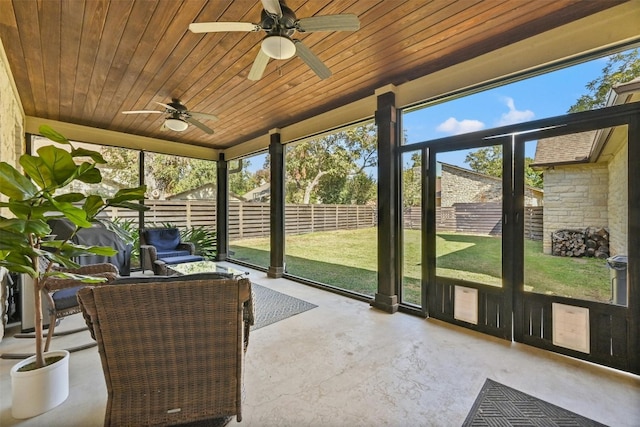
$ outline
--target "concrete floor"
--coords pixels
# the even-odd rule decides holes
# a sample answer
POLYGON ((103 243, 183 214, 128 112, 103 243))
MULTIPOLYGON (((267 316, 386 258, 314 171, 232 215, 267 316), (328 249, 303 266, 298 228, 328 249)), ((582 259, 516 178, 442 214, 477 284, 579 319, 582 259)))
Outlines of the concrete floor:
MULTIPOLYGON (((390 315, 371 308, 367 304, 283 279, 269 279, 263 272, 251 271, 250 277, 254 282, 318 305, 313 309, 252 332, 246 359, 244 382, 246 393, 241 424, 248 427, 289 426, 461 426, 487 377, 610 426, 640 426, 640 377, 557 355, 521 344, 511 343, 433 320, 427 320, 400 313, 390 315)), ((72 353, 70 364, 70 396, 61 406, 30 420, 16 420, 11 417, 11 393, 9 371, 16 361, 0 359, 0 426, 102 426, 107 396, 97 348, 72 353)), ((0 344, 0 352, 30 351, 33 340, 5 337, 0 344)), ((91 340, 87 331, 55 339, 51 348, 62 348, 91 340)), ((63 320, 60 329, 84 324, 80 314, 63 320)))

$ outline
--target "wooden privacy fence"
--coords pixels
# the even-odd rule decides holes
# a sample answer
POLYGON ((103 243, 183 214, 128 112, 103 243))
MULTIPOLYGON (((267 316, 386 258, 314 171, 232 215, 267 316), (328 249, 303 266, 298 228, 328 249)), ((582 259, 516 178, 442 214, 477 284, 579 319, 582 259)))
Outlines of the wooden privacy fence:
MULTIPOLYGON (((478 234, 497 235, 502 235, 502 207, 500 203, 459 203, 449 207, 436 207, 436 231, 443 231, 478 234)), ((524 217, 525 237, 531 240, 543 240, 543 207, 525 207, 524 217)), ((417 206, 405 208, 403 215, 405 228, 421 229, 421 208, 417 206)))
MULTIPOLYGON (((365 228, 376 226, 376 210, 374 206, 362 205, 329 205, 307 204, 285 204, 285 220, 286 234, 300 234, 318 231, 365 228)), ((145 212, 145 221, 146 225, 169 223, 182 227, 204 226, 216 228, 216 203, 212 200, 146 200, 144 204, 151 208, 145 212)), ((229 237, 233 239, 270 236, 270 208, 268 203, 251 203, 231 201, 229 205, 229 237)), ((134 211, 114 208, 107 212, 108 216, 112 219, 117 218, 138 220, 138 213, 134 211)))
MULTIPOLYGON (((286 204, 285 209, 285 230, 287 234, 301 234, 320 231, 374 227, 378 221, 375 206, 361 205, 286 204)), ((494 235, 501 235, 502 231, 501 220, 502 208, 500 203, 460 203, 450 207, 437 207, 436 212, 436 226, 438 231, 442 231, 494 235)), ((144 203, 151 208, 145 214, 146 225, 153 224, 170 223, 180 227, 206 226, 216 228, 216 203, 212 200, 148 200, 144 203)), ((252 203, 231 201, 229 205, 229 236, 234 239, 270 236, 270 209, 268 203, 252 203)), ((525 237, 531 240, 543 240, 543 207, 525 207, 525 237)), ((420 229, 420 207, 405 208, 403 215, 405 229, 420 229)), ((107 214, 112 218, 119 217, 123 219, 130 218, 138 221, 138 212, 114 208, 107 214)))

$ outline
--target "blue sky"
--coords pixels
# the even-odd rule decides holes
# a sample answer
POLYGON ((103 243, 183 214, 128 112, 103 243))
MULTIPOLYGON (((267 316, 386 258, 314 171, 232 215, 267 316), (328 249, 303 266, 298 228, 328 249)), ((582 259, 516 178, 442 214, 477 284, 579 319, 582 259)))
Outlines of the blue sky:
MULTIPOLYGON (((565 114, 580 96, 587 93, 586 84, 599 76, 606 63, 606 58, 592 61, 493 89, 470 96, 408 113, 402 117, 409 143, 419 142, 499 126, 551 117, 565 114)), ((464 159, 468 151, 441 153, 436 160, 465 167, 464 159)), ((535 157, 535 143, 527 143, 526 156, 535 157)))
MULTIPOLYGON (((408 113, 403 116, 403 123, 409 143, 419 142, 487 128, 551 117, 566 114, 571 105, 575 103, 580 96, 587 93, 586 84, 599 76, 608 58, 602 58, 486 91, 480 93, 408 113)), ((441 153, 436 160, 468 168, 464 160, 468 151, 441 153)), ((261 154, 250 158, 249 170, 253 172, 262 167, 266 154, 261 154)), ((535 142, 526 145, 526 155, 533 158, 535 153, 535 142)))

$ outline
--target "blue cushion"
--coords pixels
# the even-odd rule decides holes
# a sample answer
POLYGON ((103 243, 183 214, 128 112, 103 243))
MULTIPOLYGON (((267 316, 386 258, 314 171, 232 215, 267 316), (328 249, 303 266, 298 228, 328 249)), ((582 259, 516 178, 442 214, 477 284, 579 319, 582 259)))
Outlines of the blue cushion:
POLYGON ((160 251, 165 250, 172 250, 176 248, 180 242, 180 236, 178 228, 160 228, 158 229, 149 229, 145 230, 145 240, 147 244, 156 247, 156 249, 160 251))
POLYGON ((166 264, 170 265, 183 263, 201 261, 204 259, 202 256, 192 255, 188 255, 184 256, 178 256, 159 259, 162 261, 166 264))
POLYGON ((158 259, 174 257, 183 256, 187 256, 191 255, 189 251, 185 250, 171 250, 167 251, 157 251, 157 257, 158 259))
POLYGON ((76 295, 79 290, 88 285, 82 285, 75 287, 62 289, 57 291, 53 293, 52 297, 54 301, 55 307, 57 310, 61 310, 77 306, 79 305, 78 300, 76 295))

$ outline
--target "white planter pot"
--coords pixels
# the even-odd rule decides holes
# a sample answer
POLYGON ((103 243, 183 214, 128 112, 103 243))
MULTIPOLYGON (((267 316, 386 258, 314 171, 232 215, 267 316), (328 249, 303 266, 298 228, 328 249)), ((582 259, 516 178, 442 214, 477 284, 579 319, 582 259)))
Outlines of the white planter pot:
POLYGON ((69 365, 70 353, 65 350, 58 350, 45 353, 45 358, 53 356, 65 356, 60 361, 40 369, 24 372, 17 372, 21 367, 35 361, 35 355, 21 361, 12 367, 10 374, 12 383, 12 418, 21 419, 29 418, 43 413, 59 405, 67 399, 69 392, 69 365))

